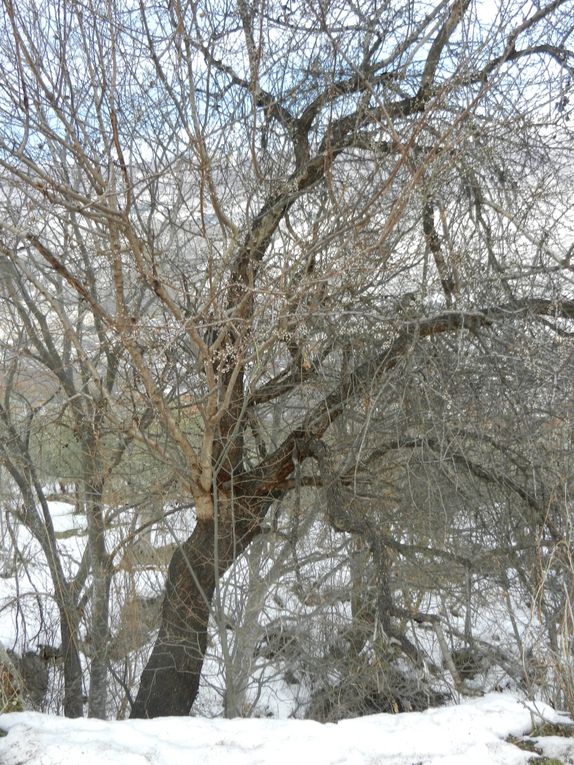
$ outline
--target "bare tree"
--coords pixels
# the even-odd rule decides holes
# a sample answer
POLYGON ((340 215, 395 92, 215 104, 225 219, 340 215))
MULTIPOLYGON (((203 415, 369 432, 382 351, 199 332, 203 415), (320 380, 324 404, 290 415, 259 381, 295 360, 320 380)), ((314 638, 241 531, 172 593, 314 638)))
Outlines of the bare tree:
MULTIPOLYGON (((219 578, 259 534, 268 509, 304 480, 325 490, 327 520, 334 528, 367 538, 378 569, 378 605, 384 629, 392 633, 397 612, 386 580, 388 547, 377 525, 359 515, 344 486, 362 460, 376 464, 373 424, 404 402, 421 415, 431 410, 432 387, 408 372, 421 348, 438 351, 495 342, 503 325, 510 337, 547 331, 567 333, 574 309, 570 294, 571 252, 564 215, 570 203, 559 186, 572 140, 567 127, 571 20, 565 0, 526 10, 514 2, 502 3, 493 19, 471 0, 386 6, 346 2, 237 3, 207 8, 175 0, 166 7, 6 3, 0 38, 6 80, 0 93, 0 165, 5 176, 1 254, 20 277, 43 272, 56 305, 71 294, 88 308, 109 357, 94 368, 101 384, 89 410, 98 423, 108 417, 106 372, 117 355, 127 360, 125 432, 162 456, 193 500, 197 522, 192 535, 175 550, 169 567, 160 630, 142 677, 132 717, 188 713, 197 694, 213 597, 219 578)), ((106 553, 102 533, 101 484, 92 480, 93 581, 106 601, 106 553)), ((413 448, 421 432, 408 443, 389 440, 389 450, 413 448)), ((477 465, 475 475, 486 483, 496 474, 477 465)), ((505 386, 492 372, 488 380, 494 395, 505 386)), ((87 456, 100 435, 95 429, 85 446, 87 456)), ((449 460, 472 471, 463 454, 449 460)), ((441 452, 439 442, 428 437, 424 447, 441 452)))

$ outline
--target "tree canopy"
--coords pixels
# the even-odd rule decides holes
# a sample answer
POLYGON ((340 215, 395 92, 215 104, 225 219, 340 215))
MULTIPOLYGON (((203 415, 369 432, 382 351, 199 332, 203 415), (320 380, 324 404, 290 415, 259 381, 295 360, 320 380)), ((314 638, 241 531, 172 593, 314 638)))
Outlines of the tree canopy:
POLYGON ((197 694, 220 577, 246 554, 282 508, 296 527, 302 490, 320 502, 325 526, 368 548, 374 578, 369 588, 382 629, 416 663, 416 650, 400 624, 423 616, 392 583, 393 555, 433 563, 439 556, 464 569, 478 564, 474 538, 487 539, 493 517, 502 537, 488 540, 491 548, 503 547, 527 579, 524 546, 533 533, 539 549, 564 541, 568 526, 571 415, 572 239, 570 90, 574 63, 572 10, 566 0, 529 4, 472 0, 391 3, 342 0, 199 2, 5 2, 0 34, 3 81, 0 87, 0 256, 3 371, 0 456, 24 501, 20 516, 48 557, 60 614, 67 675, 67 714, 81 714, 80 626, 86 601, 91 607, 90 714, 106 714, 111 585, 116 572, 108 509, 154 490, 158 506, 193 505, 195 526, 187 540, 178 540, 167 574, 159 633, 142 676, 132 716, 187 714, 197 694), (71 578, 59 562, 33 433, 41 420, 69 447, 89 541, 84 561, 71 578), (132 465, 151 466, 137 480, 132 465))

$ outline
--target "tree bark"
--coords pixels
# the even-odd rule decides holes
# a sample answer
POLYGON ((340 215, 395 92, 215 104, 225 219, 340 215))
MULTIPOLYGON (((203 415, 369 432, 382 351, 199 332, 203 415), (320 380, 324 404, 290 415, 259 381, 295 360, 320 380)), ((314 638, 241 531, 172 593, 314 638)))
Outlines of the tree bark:
POLYGON ((77 636, 76 625, 70 626, 70 614, 74 609, 73 604, 67 608, 59 605, 60 621, 61 651, 64 663, 64 715, 69 718, 78 718, 83 716, 82 685, 82 670, 77 645, 77 636))
POLYGON ((109 603, 110 584, 111 580, 105 547, 105 533, 102 507, 97 503, 94 507, 90 507, 88 512, 95 516, 88 523, 96 528, 90 528, 89 534, 92 559, 92 609, 90 634, 91 644, 90 681, 88 695, 88 717, 106 719, 108 680, 109 603))
POLYGON ((131 712, 131 718, 149 718, 161 716, 188 715, 197 694, 207 642, 207 634, 211 603, 217 580, 260 531, 257 523, 228 522, 200 520, 189 538, 174 554, 169 567, 160 630, 148 662, 142 674, 139 690, 131 712))

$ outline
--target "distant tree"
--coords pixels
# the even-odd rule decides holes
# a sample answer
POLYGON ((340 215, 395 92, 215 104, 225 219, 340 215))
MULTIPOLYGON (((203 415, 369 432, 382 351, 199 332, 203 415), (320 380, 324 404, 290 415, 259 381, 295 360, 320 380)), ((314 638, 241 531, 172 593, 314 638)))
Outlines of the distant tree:
MULTIPOLYGON (((207 7, 175 0, 166 6, 6 2, 0 35, 4 82, 0 91, 2 192, 1 257, 22 293, 9 295, 20 315, 35 308, 26 302, 26 279, 43 283, 46 344, 53 311, 61 319, 70 300, 90 319, 90 331, 82 334, 80 356, 91 361, 84 382, 66 393, 80 420, 84 456, 93 461, 91 526, 92 576, 103 609, 107 576, 101 481, 125 437, 143 443, 166 462, 195 505, 196 527, 171 558, 158 637, 142 675, 132 717, 188 714, 198 691, 214 595, 220 578, 261 532, 269 511, 304 483, 323 493, 326 521, 332 528, 367 543, 376 569, 376 613, 384 632, 411 650, 397 623, 408 610, 392 593, 389 553, 401 543, 400 522, 360 494, 358 475, 368 467, 366 487, 383 492, 375 472, 384 467, 404 509, 411 486, 441 470, 445 480, 515 493, 532 513, 525 526, 545 525, 547 504, 520 482, 535 462, 524 449, 511 472, 497 433, 504 419, 536 422, 533 409, 514 411, 515 393, 533 394, 540 378, 530 374, 510 387, 504 357, 515 342, 526 360, 546 337, 568 336, 574 309, 571 292, 570 201, 565 185, 572 148, 569 115, 571 12, 565 0, 529 8, 509 0, 492 12, 472 1, 356 5, 346 0, 223 4, 207 7), (123 370, 119 411, 108 407, 119 364, 123 370), (105 424, 119 440, 111 452, 96 450, 105 424), (98 338, 100 356, 90 358, 92 338, 98 338), (488 420, 488 402, 498 402, 488 420)), ((58 347, 71 342, 65 331, 58 347)))

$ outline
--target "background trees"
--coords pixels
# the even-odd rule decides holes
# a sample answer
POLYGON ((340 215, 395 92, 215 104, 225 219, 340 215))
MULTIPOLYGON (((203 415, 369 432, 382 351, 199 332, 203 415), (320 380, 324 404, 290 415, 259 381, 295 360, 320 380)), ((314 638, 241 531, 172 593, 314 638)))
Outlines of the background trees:
MULTIPOLYGON (((333 588, 329 568, 347 571, 351 610, 345 649, 337 648, 344 676, 356 657, 388 681, 401 657, 420 667, 431 654, 408 633, 413 621, 430 627, 457 685, 462 685, 445 638, 435 594, 465 587, 467 614, 474 609, 476 583, 501 555, 498 584, 504 589, 509 567, 533 596, 542 594, 539 562, 567 599, 569 562, 556 553, 568 537, 571 268, 568 176, 572 138, 568 128, 572 20, 565 1, 527 9, 506 1, 493 12, 467 0, 450 4, 252 3, 201 5, 174 0, 165 6, 7 3, 0 36, 6 75, 1 95, 3 337, 9 373, 5 385, 6 464, 22 497, 27 523, 54 562, 53 584, 63 603, 70 644, 78 645, 78 597, 90 604, 91 714, 105 714, 110 619, 109 596, 121 547, 113 537, 113 506, 134 507, 133 493, 154 486, 159 506, 193 504, 196 524, 187 539, 178 538, 167 576, 159 631, 132 708, 133 716, 188 713, 199 688, 211 614, 224 614, 221 577, 235 562, 258 560, 253 543, 264 532, 290 542, 277 548, 277 575, 284 584, 292 570, 303 601, 310 596, 296 551, 321 537, 327 562, 316 578, 333 588), (38 414, 72 433, 75 481, 89 529, 85 561, 73 576, 58 572, 48 511, 27 439, 38 414), (28 357, 50 382, 42 400, 16 405, 14 382, 23 378, 28 357), (133 476, 133 452, 149 465, 149 480, 133 476), (428 580, 419 587, 415 575, 422 567, 428 580)), ((245 704, 237 684, 258 630, 239 644, 219 623, 229 671, 230 714, 245 704)), ((256 565, 242 593, 262 607, 266 598, 256 565)), ((473 647, 470 615, 457 638, 473 647)), ((131 526, 140 535, 157 514, 131 526)), ((563 603, 553 602, 551 623, 558 619, 563 603)), ((322 658, 328 665, 338 654, 331 646, 322 658)))

